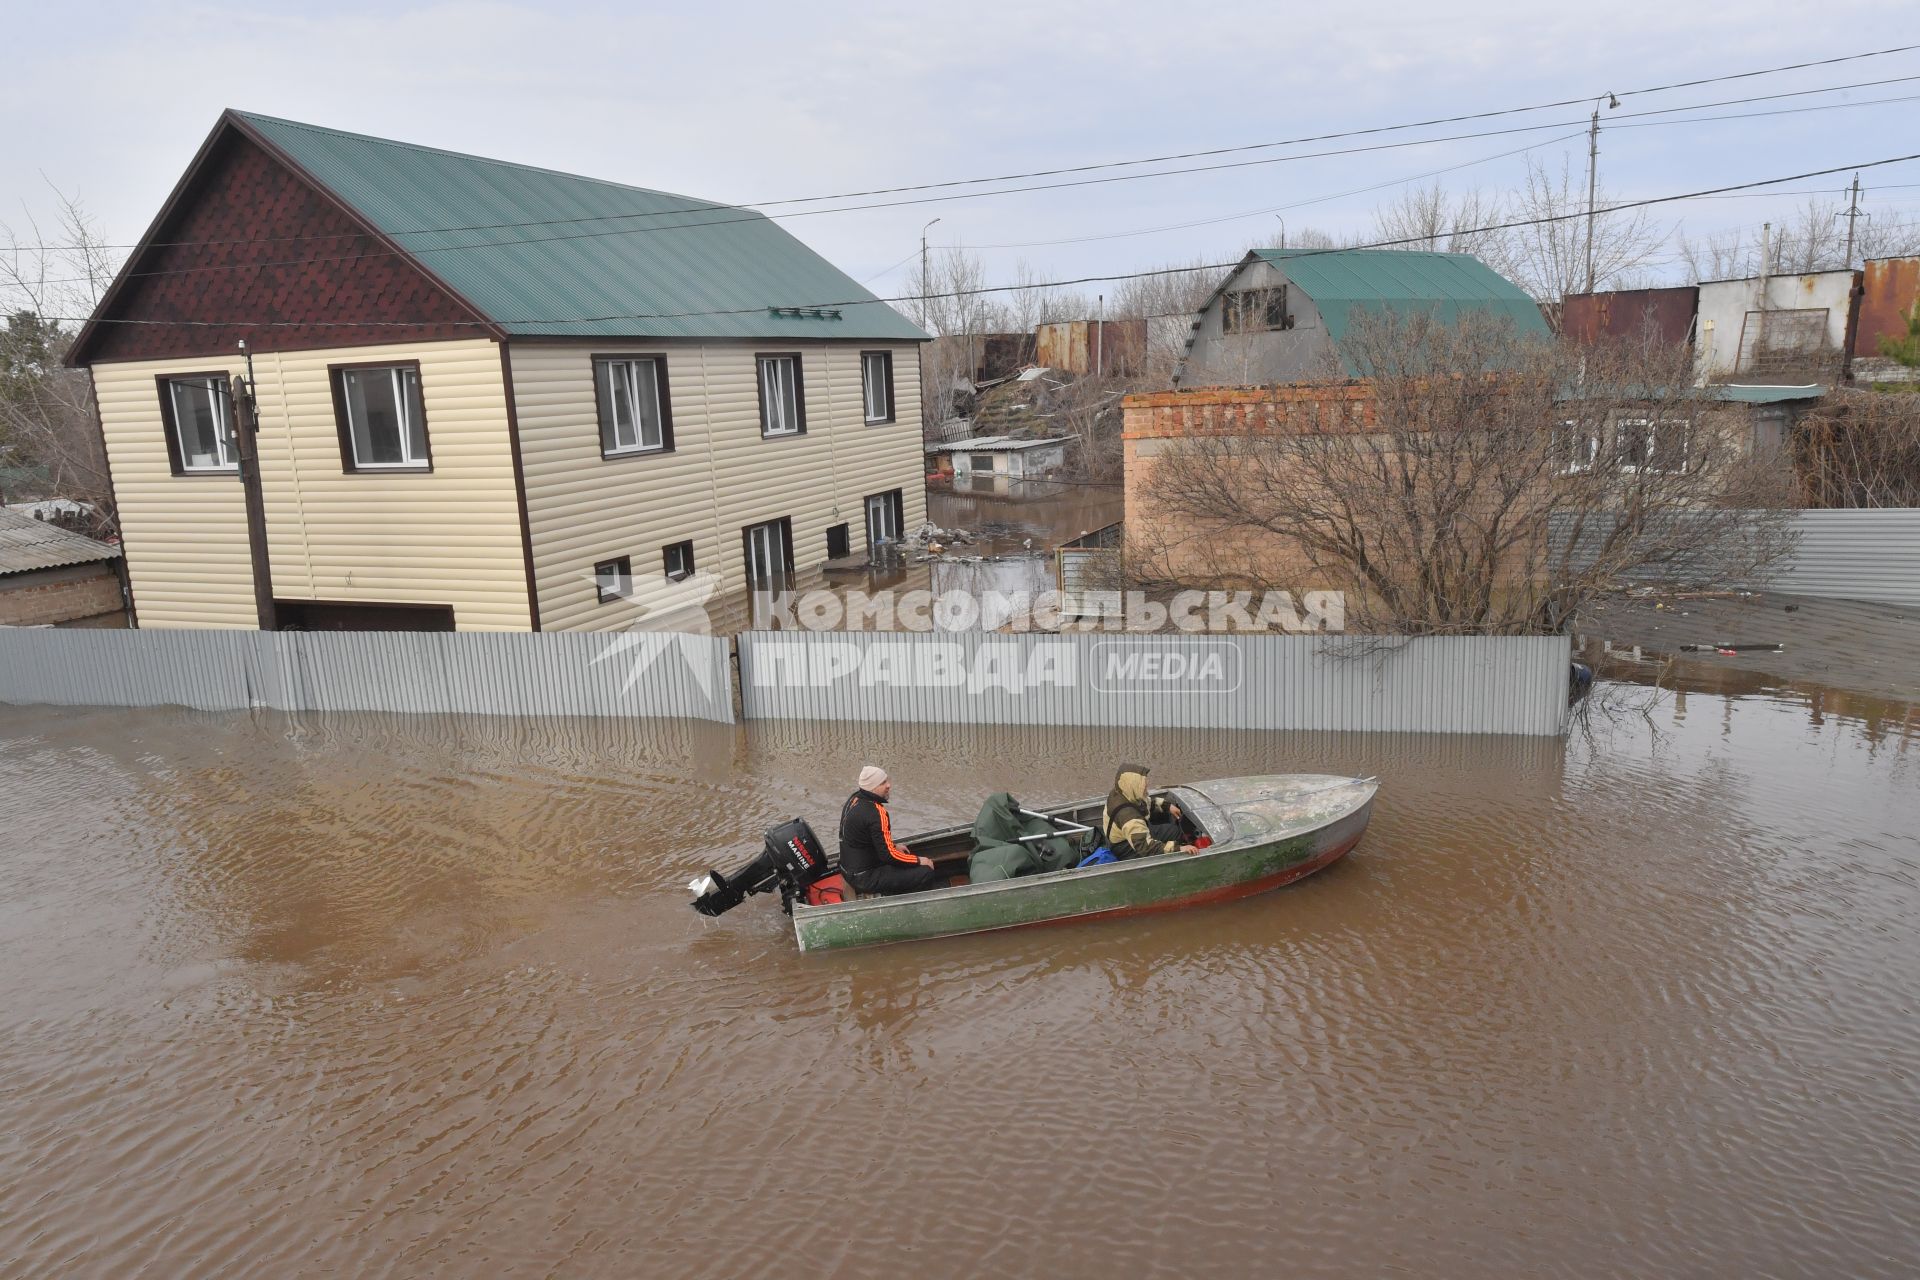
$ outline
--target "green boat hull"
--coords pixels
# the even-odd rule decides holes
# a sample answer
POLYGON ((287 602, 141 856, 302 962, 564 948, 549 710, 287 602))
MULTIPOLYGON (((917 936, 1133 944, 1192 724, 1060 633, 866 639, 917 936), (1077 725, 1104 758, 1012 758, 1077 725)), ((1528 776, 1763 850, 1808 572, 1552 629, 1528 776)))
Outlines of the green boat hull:
POLYGON ((835 905, 794 907, 794 929, 801 949, 810 951, 874 945, 1049 923, 1106 918, 1182 908, 1257 894, 1312 873, 1340 858, 1358 842, 1371 815, 1374 781, 1288 774, 1266 779, 1234 779, 1179 789, 1212 800, 1220 793, 1256 798, 1219 804, 1210 825, 1220 825, 1224 814, 1234 833, 1195 855, 1176 854, 980 884, 966 884, 909 895, 867 898, 835 905))

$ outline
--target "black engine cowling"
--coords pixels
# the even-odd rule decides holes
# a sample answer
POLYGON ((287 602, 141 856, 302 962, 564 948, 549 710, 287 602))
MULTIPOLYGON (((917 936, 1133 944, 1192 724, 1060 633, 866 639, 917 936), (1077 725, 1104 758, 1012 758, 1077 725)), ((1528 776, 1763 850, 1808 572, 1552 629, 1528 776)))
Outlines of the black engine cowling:
POLYGON ((784 909, 791 911, 792 903, 813 883, 835 872, 823 846, 806 820, 797 818, 767 831, 762 849, 754 858, 727 874, 713 869, 689 886, 697 895, 691 905, 703 915, 718 916, 738 905, 749 895, 780 890, 784 909))

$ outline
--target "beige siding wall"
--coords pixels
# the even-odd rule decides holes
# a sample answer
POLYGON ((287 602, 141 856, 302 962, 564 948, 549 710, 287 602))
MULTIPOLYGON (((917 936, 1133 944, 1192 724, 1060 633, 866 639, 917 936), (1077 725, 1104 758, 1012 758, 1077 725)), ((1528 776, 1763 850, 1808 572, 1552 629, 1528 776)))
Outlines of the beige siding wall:
MULTIPOLYGON (((461 630, 526 630, 531 623, 499 350, 491 340, 473 340, 256 355, 262 477, 275 596, 281 599, 452 605, 461 630), (418 359, 434 471, 427 474, 344 473, 327 368, 329 364, 418 359)), ((232 376, 245 373, 244 361, 199 358, 96 366, 93 371, 126 541, 127 560, 141 626, 255 626, 243 498, 237 476, 171 476, 155 376, 226 368, 232 376)))
POLYGON ((690 538, 699 570, 719 576, 714 600, 743 588, 742 527, 783 517, 792 520, 795 565, 803 582, 826 557, 826 529, 844 521, 854 550, 864 545, 864 496, 900 488, 907 531, 925 520, 924 462, 919 427, 918 351, 913 344, 703 344, 515 343, 511 349, 514 389, 521 436, 537 587, 544 627, 576 630, 699 625, 702 615, 662 574, 662 547, 690 538), (602 459, 590 356, 618 352, 661 355, 667 362, 675 444, 671 454, 602 459), (802 351, 807 433, 799 437, 763 439, 759 422, 756 351, 802 351), (864 423, 860 352, 876 348, 893 351, 896 422, 872 427, 864 423), (599 604, 592 573, 595 562, 630 556, 635 582, 634 600, 599 604))

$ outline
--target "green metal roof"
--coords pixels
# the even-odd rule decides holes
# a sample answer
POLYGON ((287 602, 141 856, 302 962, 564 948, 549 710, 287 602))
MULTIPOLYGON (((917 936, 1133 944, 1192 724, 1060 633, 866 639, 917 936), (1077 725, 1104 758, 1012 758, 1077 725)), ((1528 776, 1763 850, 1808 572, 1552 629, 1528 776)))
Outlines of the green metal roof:
POLYGON ((709 201, 240 112, 233 113, 510 334, 781 339, 923 340, 923 332, 762 213, 709 201), (838 316, 775 314, 769 309, 830 307, 838 316))
POLYGON ((1551 336, 1537 304, 1521 289, 1470 254, 1392 250, 1305 250, 1257 249, 1251 255, 1272 264, 1313 301, 1337 350, 1357 308, 1363 312, 1432 312, 1449 323, 1465 311, 1479 311, 1511 319, 1520 335, 1551 336))
POLYGON ((1823 398, 1827 389, 1819 384, 1781 385, 1723 384, 1711 390, 1712 398, 1726 402, 1753 404, 1767 404, 1823 398))

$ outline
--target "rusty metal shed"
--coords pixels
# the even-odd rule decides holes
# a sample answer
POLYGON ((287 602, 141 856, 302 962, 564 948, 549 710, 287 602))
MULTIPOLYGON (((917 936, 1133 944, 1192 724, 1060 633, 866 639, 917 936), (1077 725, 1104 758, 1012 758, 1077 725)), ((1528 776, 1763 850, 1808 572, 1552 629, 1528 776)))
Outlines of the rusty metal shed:
POLYGON ((1878 356, 1881 339, 1901 340, 1908 335, 1908 319, 1916 305, 1920 305, 1920 257, 1869 259, 1864 266, 1861 296, 1854 348, 1859 357, 1878 356))
POLYGON ((1626 290, 1568 295, 1562 303, 1561 330, 1566 339, 1582 344, 1640 336, 1650 326, 1663 345, 1682 346, 1692 343, 1699 295, 1697 286, 1626 290))

